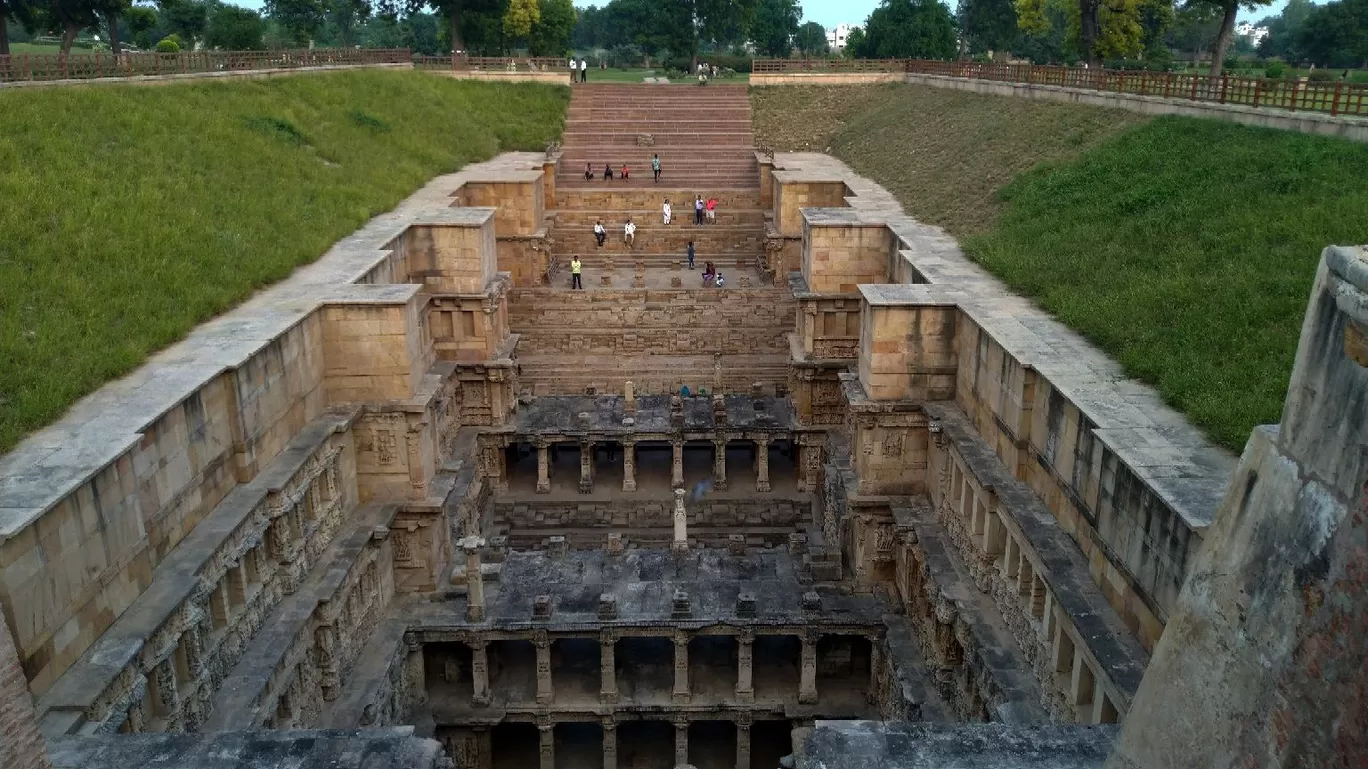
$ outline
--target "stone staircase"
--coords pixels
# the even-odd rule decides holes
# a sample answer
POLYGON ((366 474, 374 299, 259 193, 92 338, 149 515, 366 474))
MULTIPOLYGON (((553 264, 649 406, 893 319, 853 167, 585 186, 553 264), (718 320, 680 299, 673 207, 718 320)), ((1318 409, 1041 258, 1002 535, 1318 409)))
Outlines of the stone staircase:
POLYGON ((576 254, 585 266, 585 291, 568 290, 568 274, 546 287, 515 289, 509 300, 509 326, 522 336, 517 352, 523 386, 540 395, 583 393, 586 388, 617 392, 631 379, 642 393, 672 391, 682 385, 712 387, 713 353, 721 353, 723 389, 743 392, 759 381, 770 393, 788 385, 789 334, 795 327, 796 304, 786 287, 762 286, 754 269, 763 251, 765 213, 760 206, 759 171, 754 154, 746 87, 591 84, 574 88, 557 176, 551 256, 563 269, 576 254), (598 178, 605 162, 631 165, 629 181, 581 178, 587 160, 598 178), (719 199, 716 222, 694 225, 693 200, 699 195, 719 199), (699 273, 710 260, 730 279, 726 289, 701 287, 699 273), (658 152, 665 172, 661 183, 652 182, 649 159, 658 152), (697 270, 690 272, 682 268, 690 239, 695 242, 697 270), (638 228, 631 247, 622 240, 622 226, 630 216, 638 228), (592 227, 600 219, 609 234, 602 248, 596 245, 592 227), (668 227, 661 222, 661 203, 669 198, 675 215, 668 227), (631 287, 638 264, 649 274, 642 287, 631 287), (639 146, 638 139, 647 136, 652 144, 639 146))

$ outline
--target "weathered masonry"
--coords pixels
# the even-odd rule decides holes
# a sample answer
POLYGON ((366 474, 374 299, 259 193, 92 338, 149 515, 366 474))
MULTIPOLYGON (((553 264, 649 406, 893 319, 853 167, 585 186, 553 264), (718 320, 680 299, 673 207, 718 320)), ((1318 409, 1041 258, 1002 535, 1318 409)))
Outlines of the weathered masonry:
MULTIPOLYGON (((948 238, 905 217, 889 195, 825 155, 756 155, 743 90, 608 86, 576 94, 563 151, 510 154, 440 178, 309 265, 92 396, 0 462, 0 759, 17 767, 99 768, 113 761, 202 769, 227 756, 252 769, 283 767, 302 754, 318 766, 773 769, 787 756, 805 768, 956 766, 967 743, 1020 766, 1102 767, 1119 732, 1129 766, 1147 766, 1148 734, 1179 685, 1142 682, 1152 653, 1177 680, 1190 664, 1218 679, 1218 651, 1189 659, 1164 626, 1199 611, 1182 587, 1196 568, 1224 575, 1208 531, 1252 525, 1216 516, 1244 491, 1226 489, 1237 464, 1084 342, 972 266, 948 238), (581 178, 584 161, 633 158, 660 153, 667 176, 609 183, 581 178), (687 161, 688 136, 670 128, 683 113, 716 117, 714 165, 687 161), (583 98, 615 99, 621 130, 594 133, 583 98), (689 208, 699 195, 720 200, 716 222, 695 224, 689 208), (587 234, 596 220, 615 225, 602 251, 587 234), (581 255, 584 289, 571 289, 566 263, 581 255), (724 286, 701 284, 705 261, 729 276, 724 286), (628 219, 644 222, 628 244, 617 229, 628 219), (657 208, 666 196, 678 204, 668 226, 657 208)), ((1349 418, 1364 392, 1363 256, 1334 250, 1311 335, 1282 434, 1267 439, 1293 461, 1321 466, 1307 425, 1349 418), (1319 416, 1324 392, 1343 410, 1319 416)), ((1316 472, 1335 481, 1332 510, 1360 505, 1362 435, 1337 437, 1341 460, 1316 472)), ((1336 623, 1308 620, 1295 627, 1309 639, 1336 623)), ((1291 648, 1267 648, 1268 659, 1287 661, 1291 648)), ((1277 697, 1301 686, 1288 672, 1277 697)))

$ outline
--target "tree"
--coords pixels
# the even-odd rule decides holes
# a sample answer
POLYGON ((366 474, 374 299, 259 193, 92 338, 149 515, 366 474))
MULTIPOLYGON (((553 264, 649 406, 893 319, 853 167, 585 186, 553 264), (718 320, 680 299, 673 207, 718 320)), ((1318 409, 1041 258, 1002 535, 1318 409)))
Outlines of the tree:
POLYGON ((575 25, 576 17, 571 0, 540 0, 540 21, 533 27, 529 40, 529 52, 535 56, 564 55, 569 49, 570 37, 575 25))
POLYGON ((1298 45, 1308 60, 1320 67, 1346 68, 1368 64, 1368 0, 1342 0, 1315 7, 1301 26, 1298 35, 1298 45))
POLYGON ((0 0, 0 55, 10 55, 8 24, 10 19, 26 26, 33 23, 35 9, 30 0, 0 0))
POLYGON ((133 6, 126 10, 123 16, 123 24, 131 32, 131 40, 139 49, 150 50, 154 44, 154 39, 151 34, 157 27, 159 23, 158 15, 154 8, 147 6, 133 6))
POLYGON ((758 52, 771 56, 785 58, 791 53, 793 37, 798 33, 801 13, 796 0, 758 0, 750 26, 750 36, 754 43, 758 52))
POLYGON ((1213 5, 1202 2, 1189 2, 1176 10, 1173 24, 1165 36, 1166 43, 1184 52, 1192 52, 1194 65, 1200 60, 1202 52, 1208 50, 1215 40, 1220 28, 1222 17, 1221 11, 1213 5))
POLYGON ((1209 75, 1214 78, 1220 76, 1224 64, 1224 60, 1231 43, 1238 13, 1240 8, 1253 9, 1267 4, 1273 0, 1200 0, 1216 6, 1222 10, 1223 18, 1217 37, 1212 57, 1212 62, 1209 75))
POLYGON ((91 0, 92 10, 96 17, 104 20, 108 33, 109 44, 113 55, 118 57, 121 53, 121 42, 119 36, 119 19, 125 12, 131 8, 131 0, 91 0))
POLYGON ((62 29, 59 53, 64 57, 68 55, 77 35, 81 30, 97 25, 98 19, 96 7, 88 0, 49 0, 44 10, 51 22, 62 29))
POLYGON ((540 7, 537 0, 510 0, 503 18, 503 30, 506 35, 519 40, 527 38, 530 34, 533 26, 540 21, 540 7))
POLYGON ((336 34, 336 43, 346 46, 354 45, 358 28, 372 13, 371 0, 321 0, 325 20, 336 34))
POLYGON ((829 54, 830 48, 826 36, 826 32, 823 26, 816 22, 808 22, 801 25, 794 37, 794 46, 807 56, 825 56, 829 54))
POLYGON ((972 53, 981 53, 986 51, 1007 52, 1019 34, 1016 8, 1011 0, 961 0, 958 12, 964 43, 972 53))
POLYGON ((323 26, 325 19, 326 9, 321 0, 266 0, 264 7, 266 12, 282 29, 293 44, 304 45, 314 37, 323 26))
POLYGON ((207 23, 208 5, 200 0, 158 0, 159 20, 170 33, 175 33, 186 49, 193 49, 195 41, 203 39, 207 23))
POLYGON ((505 9, 505 4, 499 0, 429 0, 432 8, 440 16, 445 17, 453 53, 467 52, 467 33, 473 33, 482 43, 487 44, 491 28, 499 23, 505 9))
POLYGON ((572 44, 575 49, 582 50, 610 47, 613 41, 610 39, 611 33, 609 29, 610 13, 607 7, 601 8, 592 5, 578 10, 578 17, 572 35, 572 44))
POLYGON ((950 59, 955 56, 957 48, 955 23, 948 9, 937 0, 883 0, 882 4, 872 12, 866 24, 866 30, 857 55, 863 58, 903 58, 950 59))
POLYGON ((1278 57, 1290 62, 1300 61, 1302 57, 1298 44, 1299 32, 1314 7, 1311 0, 1289 0, 1281 14, 1262 20, 1258 25, 1267 27, 1269 31, 1259 45, 1258 53, 1261 57, 1268 58, 1278 57))
POLYGON ((261 16, 255 11, 237 6, 220 4, 211 10, 204 40, 206 47, 228 50, 259 50, 264 48, 263 39, 265 28, 261 16))

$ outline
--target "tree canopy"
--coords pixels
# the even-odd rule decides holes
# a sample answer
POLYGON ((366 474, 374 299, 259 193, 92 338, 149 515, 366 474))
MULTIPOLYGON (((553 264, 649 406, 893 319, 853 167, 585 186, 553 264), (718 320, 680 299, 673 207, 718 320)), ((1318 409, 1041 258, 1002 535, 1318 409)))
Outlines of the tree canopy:
MULTIPOLYGON (((957 46, 955 23, 947 7, 936 0, 883 0, 882 4, 872 12, 865 26, 856 55, 866 58, 908 58, 949 59, 955 57, 957 46)), ((848 38, 846 46, 852 45, 848 38)))
MULTIPOLYGON (((794 37, 798 34, 801 11, 796 0, 757 0, 750 28, 750 35, 758 53, 776 57, 787 57, 792 50, 794 37)), ((825 36, 823 29, 823 41, 825 36)))

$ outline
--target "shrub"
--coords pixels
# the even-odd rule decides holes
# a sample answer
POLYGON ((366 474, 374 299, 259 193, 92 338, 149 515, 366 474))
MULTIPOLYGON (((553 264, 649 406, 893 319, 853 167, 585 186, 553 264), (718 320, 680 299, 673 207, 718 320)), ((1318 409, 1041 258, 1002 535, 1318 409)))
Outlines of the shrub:
POLYGON ((1283 62, 1274 60, 1268 63, 1264 72, 1265 77, 1271 79, 1279 79, 1283 77, 1287 68, 1283 62))
POLYGON ((180 43, 178 37, 173 34, 164 38, 157 43, 155 49, 159 53, 178 53, 181 49, 180 43))
POLYGON ((1310 71, 1308 76, 1310 81, 1317 82, 1322 82, 1331 81, 1337 78, 1339 74, 1327 69, 1318 69, 1310 71))

